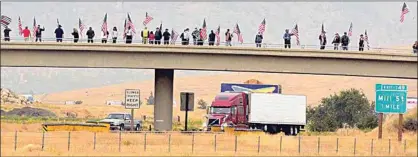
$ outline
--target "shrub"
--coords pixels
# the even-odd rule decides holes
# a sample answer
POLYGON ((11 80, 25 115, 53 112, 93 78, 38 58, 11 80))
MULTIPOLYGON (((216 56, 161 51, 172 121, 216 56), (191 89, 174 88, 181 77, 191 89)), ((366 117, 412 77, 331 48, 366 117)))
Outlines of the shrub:
POLYGON ((198 102, 198 106, 199 104, 198 109, 206 109, 207 108, 207 104, 203 99, 199 99, 198 102))
POLYGON ((403 124, 403 128, 409 131, 417 131, 418 129, 418 123, 417 119, 409 118, 405 120, 403 124))

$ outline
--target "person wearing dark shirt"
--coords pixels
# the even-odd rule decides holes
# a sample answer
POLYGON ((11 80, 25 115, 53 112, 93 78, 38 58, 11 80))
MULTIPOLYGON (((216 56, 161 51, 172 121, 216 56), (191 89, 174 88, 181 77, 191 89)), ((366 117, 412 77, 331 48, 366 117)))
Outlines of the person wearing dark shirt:
POLYGON ((93 43, 93 39, 95 35, 94 30, 93 32, 92 27, 89 27, 89 29, 86 33, 86 34, 88 38, 88 43, 93 43))
POLYGON ((360 35, 359 44, 359 51, 364 51, 364 39, 363 34, 360 35))
POLYGON ((209 46, 213 46, 214 45, 216 36, 214 32, 213 31, 212 29, 211 32, 209 35, 209 46))
POLYGON ((344 34, 341 39, 342 47, 343 50, 348 50, 348 46, 350 41, 349 37, 347 36, 347 32, 344 32, 344 34))
POLYGON ((228 31, 230 31, 228 28, 225 34, 226 46, 232 46, 231 42, 233 37, 233 34, 228 31))
POLYGON ((161 43, 162 36, 163 36, 161 31, 160 28, 157 27, 155 33, 154 32, 155 38, 155 44, 156 44, 160 45, 161 43))
POLYGON ((59 25, 57 29, 55 30, 56 38, 57 43, 58 42, 62 42, 63 38, 64 31, 63 30, 61 27, 63 26, 59 25))
POLYGON ((261 42, 262 44, 263 37, 260 31, 256 36, 255 39, 256 47, 261 47, 261 42))
POLYGON ((74 43, 77 43, 79 39, 79 34, 77 29, 75 27, 73 30, 72 36, 73 34, 74 39, 74 43))
POLYGON ((340 37, 338 33, 336 33, 334 38, 332 44, 334 44, 334 50, 338 50, 339 45, 341 42, 341 41, 340 37))
POLYGON ((10 27, 9 29, 8 26, 5 26, 4 33, 4 40, 6 41, 10 41, 10 35, 9 35, 11 31, 10 27))
POLYGON ((169 42, 171 35, 168 31, 168 29, 165 29, 165 32, 163 34, 164 45, 169 45, 169 42))
POLYGON ((412 48, 413 48, 413 52, 414 54, 418 53, 418 41, 416 41, 412 48))
POLYGON ((326 46, 327 41, 325 33, 327 32, 323 31, 319 36, 320 44, 320 49, 323 50, 325 49, 325 44, 326 46))
POLYGON ((283 36, 285 46, 283 47, 288 48, 290 49, 291 47, 291 36, 295 35, 291 33, 290 34, 288 29, 287 29, 286 28, 285 33, 283 36))
POLYGON ((40 26, 41 25, 38 25, 35 33, 35 37, 36 37, 35 41, 36 43, 39 39, 40 42, 42 42, 42 38, 41 40, 42 36, 42 31, 46 31, 45 30, 44 26, 42 29, 40 26))

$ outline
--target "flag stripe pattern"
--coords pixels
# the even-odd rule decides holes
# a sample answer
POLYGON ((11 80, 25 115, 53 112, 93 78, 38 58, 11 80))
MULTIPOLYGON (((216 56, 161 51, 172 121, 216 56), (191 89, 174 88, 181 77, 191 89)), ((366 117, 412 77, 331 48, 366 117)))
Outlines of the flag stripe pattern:
POLYGON ((36 24, 36 20, 34 16, 33 25, 33 35, 35 38, 37 30, 38 29, 36 24))
POLYGON ((238 41, 241 43, 243 43, 243 38, 238 24, 236 24, 236 26, 234 30, 234 33, 236 33, 238 37, 238 41))
POLYGON ((179 35, 174 29, 172 29, 171 38, 171 44, 175 44, 176 41, 179 35))
POLYGON ((105 15, 101 29, 104 34, 106 34, 107 30, 108 30, 107 23, 107 12, 105 15))
POLYGON ((128 15, 127 27, 131 27, 132 32, 135 34, 136 33, 134 25, 129 14, 128 15))
POLYGON ((204 18, 202 29, 200 33, 200 36, 203 37, 202 40, 206 40, 207 38, 207 29, 205 20, 204 18))
POLYGON ((82 37, 84 29, 85 29, 85 25, 83 24, 80 18, 79 19, 79 24, 80 36, 82 37))
POLYGON ((351 23, 349 28, 348 35, 348 36, 352 36, 352 34, 353 24, 351 23))
POLYGON ((126 34, 128 29, 127 26, 127 22, 126 17, 124 23, 124 28, 123 39, 127 38, 126 37, 126 34))
POLYGON ((215 34, 216 36, 216 41, 217 39, 216 44, 218 47, 220 44, 220 27, 219 25, 215 34))
POLYGON ((18 23, 19 35, 22 35, 23 31, 22 27, 22 23, 19 15, 18 23))
POLYGON ((265 31, 266 23, 265 19, 264 19, 259 26, 258 32, 259 31, 263 36, 263 34, 265 31))
POLYGON ((3 15, 1 15, 1 24, 3 27, 8 26, 11 22, 12 21, 10 17, 3 15))
POLYGON ((367 30, 365 30, 365 35, 364 39, 367 44, 368 49, 370 49, 370 47, 368 37, 367 30))
POLYGON ((296 38, 296 44, 299 45, 300 45, 299 34, 298 27, 297 23, 293 29, 292 28, 292 33, 296 38))
POLYGON ((149 22, 153 20, 153 17, 149 16, 147 12, 146 11, 145 21, 144 19, 143 23, 145 27, 149 22))
POLYGON ((409 11, 409 10, 406 4, 407 3, 404 3, 402 8, 401 13, 400 22, 403 23, 405 17, 405 13, 406 15, 409 11))

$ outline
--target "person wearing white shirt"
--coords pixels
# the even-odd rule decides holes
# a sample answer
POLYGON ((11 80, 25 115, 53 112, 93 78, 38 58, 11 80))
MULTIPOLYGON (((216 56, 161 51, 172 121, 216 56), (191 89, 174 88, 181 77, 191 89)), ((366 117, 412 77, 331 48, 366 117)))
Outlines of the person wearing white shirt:
POLYGON ((117 29, 118 28, 114 27, 111 35, 112 35, 113 44, 114 43, 116 43, 118 34, 117 29))
POLYGON ((127 31, 126 34, 126 43, 128 44, 132 43, 133 37, 133 31, 132 31, 130 26, 129 26, 127 31))
POLYGON ((102 30, 102 43, 107 43, 108 38, 109 34, 109 33, 106 29, 106 32, 103 32, 102 30))

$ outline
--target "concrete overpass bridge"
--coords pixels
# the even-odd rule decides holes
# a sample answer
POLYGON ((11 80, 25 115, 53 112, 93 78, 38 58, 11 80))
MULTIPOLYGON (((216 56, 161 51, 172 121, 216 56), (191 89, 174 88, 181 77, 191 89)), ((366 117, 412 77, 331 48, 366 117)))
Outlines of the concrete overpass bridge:
POLYGON ((124 68, 147 69, 155 69, 155 88, 154 125, 156 130, 172 130, 172 111, 174 70, 202 70, 280 73, 324 75, 330 75, 411 79, 417 79, 417 55, 405 53, 385 53, 373 51, 358 52, 354 51, 338 51, 270 48, 259 48, 191 46, 136 45, 114 44, 60 43, 12 43, 1 42, 1 67, 49 67, 72 68, 124 68))

